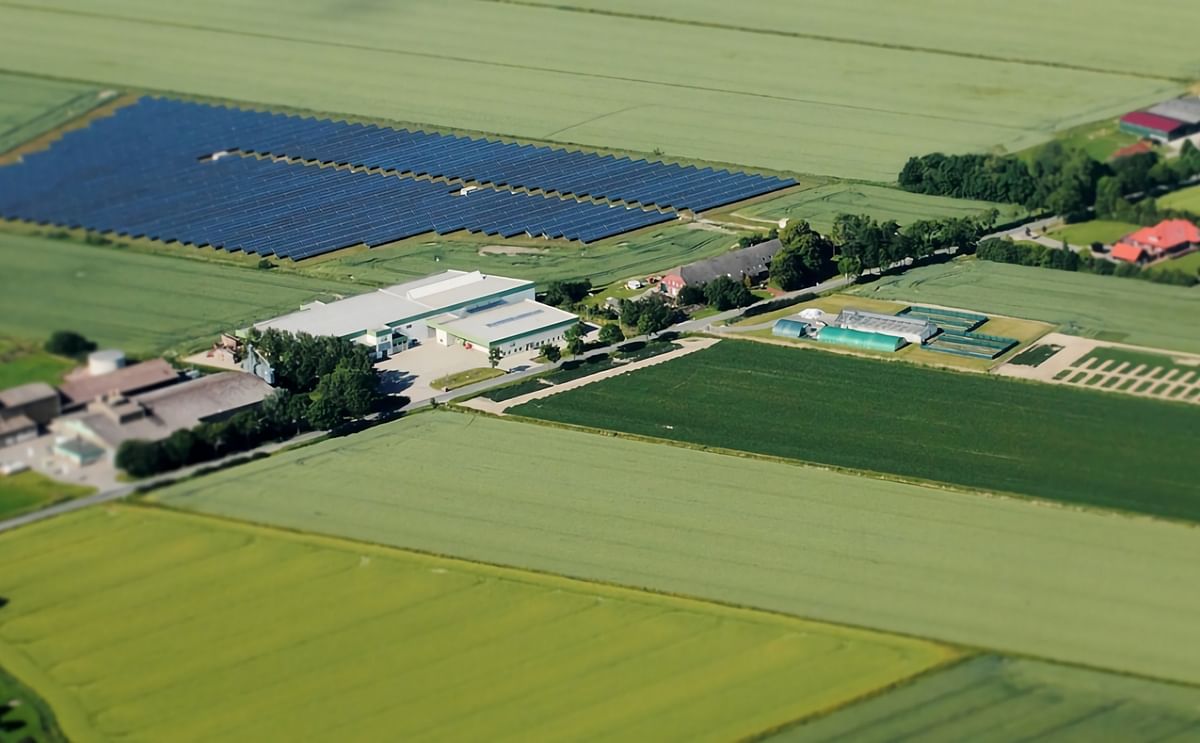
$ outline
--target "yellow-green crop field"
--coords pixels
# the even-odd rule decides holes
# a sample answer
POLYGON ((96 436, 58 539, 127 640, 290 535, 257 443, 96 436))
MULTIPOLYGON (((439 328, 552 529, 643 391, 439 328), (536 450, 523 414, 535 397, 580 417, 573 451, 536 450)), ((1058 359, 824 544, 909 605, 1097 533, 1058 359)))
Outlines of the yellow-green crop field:
POLYGON ((308 537, 153 508, 117 506, 91 509, 1 535, 2 592, 8 603, 0 611, 0 665, 33 687, 50 705, 71 741, 520 740, 734 740, 843 704, 954 658, 959 651, 927 642, 317 537, 308 537))
POLYGON ((1161 18, 1185 28, 1200 18, 1194 3, 1175 0, 1151 14, 1136 14, 1114 0, 1062 2, 1052 14, 1036 0, 987 5, 930 0, 898 4, 883 0, 823 4, 753 2, 751 8, 708 2, 698 13, 673 0, 650 0, 613 13, 482 0, 342 3, 329 0, 205 0, 45 0, 0 4, 0 69, 113 85, 388 119, 543 140, 792 171, 891 182, 908 156, 933 151, 1017 150, 1046 140, 1060 129, 1124 113, 1178 93, 1196 73, 1197 54, 1182 38, 1159 43, 1161 18), (1121 19, 1088 34, 1076 23, 1049 43, 1041 30, 1083 13, 1089 18, 1121 19), (1127 38, 1156 38, 1132 55, 1127 38))

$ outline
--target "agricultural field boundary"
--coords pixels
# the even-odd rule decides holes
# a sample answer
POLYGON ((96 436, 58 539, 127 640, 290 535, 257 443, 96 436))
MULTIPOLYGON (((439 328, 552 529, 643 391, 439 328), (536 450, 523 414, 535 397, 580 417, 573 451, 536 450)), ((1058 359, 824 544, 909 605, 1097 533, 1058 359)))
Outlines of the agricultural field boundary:
POLYGON ((503 401, 494 401, 484 397, 477 397, 463 401, 458 405, 478 411, 495 415, 503 416, 509 408, 556 394, 585 386, 592 383, 640 369, 662 363, 708 348, 719 341, 715 338, 683 338, 678 343, 684 347, 642 360, 624 364, 584 377, 559 384, 549 385, 542 389, 503 401))

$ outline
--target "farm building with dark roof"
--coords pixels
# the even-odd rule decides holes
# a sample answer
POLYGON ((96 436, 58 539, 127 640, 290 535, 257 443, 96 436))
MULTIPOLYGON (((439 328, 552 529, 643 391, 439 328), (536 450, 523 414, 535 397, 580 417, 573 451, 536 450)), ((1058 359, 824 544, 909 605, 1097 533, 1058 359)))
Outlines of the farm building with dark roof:
POLYGON ((1192 128, 1189 124, 1177 119, 1143 111, 1129 113, 1120 118, 1119 130, 1139 136, 1165 142, 1188 134, 1192 128))
POLYGON ((768 276, 771 261, 783 246, 777 238, 745 248, 683 266, 667 274, 661 281, 662 291, 675 298, 686 285, 702 285, 722 276, 727 276, 740 282, 745 276, 757 283, 768 276))

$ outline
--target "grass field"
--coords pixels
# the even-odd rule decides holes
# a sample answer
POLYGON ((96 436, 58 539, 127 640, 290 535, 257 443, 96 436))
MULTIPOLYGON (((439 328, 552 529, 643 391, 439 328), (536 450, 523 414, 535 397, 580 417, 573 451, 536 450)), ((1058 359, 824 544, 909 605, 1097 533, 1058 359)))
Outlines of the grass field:
POLYGON ((1129 234, 1139 229, 1138 225, 1129 223, 1103 220, 1094 220, 1086 222, 1066 225, 1047 234, 1054 240, 1064 240, 1072 245, 1088 246, 1096 242, 1107 244, 1112 244, 1129 234))
POLYGON ((55 330, 76 330, 103 346, 115 346, 133 354, 149 354, 215 340, 216 334, 298 308, 304 302, 330 297, 329 292, 355 293, 368 287, 288 274, 82 244, 75 242, 0 232, 0 334, 41 342, 55 330))
POLYGON ((63 375, 77 365, 73 360, 46 353, 33 341, 8 338, 0 338, 0 390, 15 386, 32 382, 45 382, 49 384, 56 384, 60 382, 63 375))
MULTIPOLYGON (((897 18, 897 11, 879 0, 814 11, 800 5, 754 9, 689 11, 670 21, 496 2, 378 4, 299 0, 281 15, 274 0, 234 3, 50 0, 41 4, 0 5, 0 68, 101 83, 314 109, 540 139, 795 171, 891 182, 909 155, 938 150, 1020 149, 1046 139, 1056 130, 1119 114, 1178 92, 1195 74, 1196 52, 1182 44, 1166 43, 1118 62, 1101 52, 1118 46, 1139 27, 1157 31, 1148 21, 1107 24, 1101 33, 1073 33, 1061 43, 1032 45, 1037 30, 1084 11, 1099 18, 1126 16, 1125 8, 1109 0, 1100 5, 1072 0, 1048 16, 1034 0, 977 10, 934 0, 906 4, 904 44, 865 18, 897 18), (1007 31, 980 46, 963 46, 999 26, 1007 31), (401 81, 393 96, 378 94, 401 81)), ((635 7, 640 16, 670 15, 683 10, 675 0, 658 0, 635 7)), ((1161 13, 1184 26, 1198 11, 1178 0, 1161 13)))
POLYGON ((920 268, 851 289, 855 295, 916 303, 931 303, 1054 323, 1066 334, 1200 354, 1200 335, 1193 324, 1170 319, 1190 316, 1200 298, 1200 290, 1127 279, 971 260, 963 260, 920 268))
POLYGON ((436 389, 448 390, 455 389, 496 377, 502 376, 506 373, 503 369, 487 367, 481 367, 460 372, 435 379, 429 385, 436 389))
POLYGON ((943 371, 837 354, 728 340, 703 351, 513 408, 509 412, 543 419, 983 489, 1200 521, 1200 488, 1192 464, 1192 434, 1200 424, 1200 411, 1148 401, 1091 395, 1060 387, 943 371), (1107 451, 1114 441, 1122 441, 1122 457, 1085 455, 1107 451))
POLYGON ((0 72, 0 155, 5 152, 89 110, 99 102, 98 92, 93 86, 9 74, 0 72))
POLYGON ((984 656, 926 676, 911 684, 786 731, 769 739, 774 743, 812 743, 852 740, 861 743, 907 740, 1003 743, 1018 740, 1066 741, 1185 741, 1193 738, 1200 723, 1200 689, 1019 659, 984 656))
POLYGON ((7 604, 0 612, 0 660, 29 681, 55 709, 62 727, 72 740, 481 740, 736 740, 855 698, 955 657, 956 651, 926 642, 328 539, 299 536, 156 509, 113 507, 80 512, 0 536, 7 604))
POLYGON ((45 703, 30 689, 19 681, 0 669, 0 743, 66 743, 66 739, 59 730, 54 716, 45 703))
POLYGON ((96 489, 89 487, 58 482, 36 472, 29 470, 9 476, 0 475, 0 518, 8 518, 63 500, 80 497, 91 494, 96 489))
POLYGON ((1180 257, 1156 263, 1149 266, 1145 269, 1150 272, 1171 270, 1178 271, 1183 271, 1190 274, 1200 274, 1200 251, 1194 251, 1180 257))
POLYGON ((980 215, 994 207, 1001 212, 999 223, 1011 221, 1024 214, 1024 210, 1010 205, 909 193, 901 190, 876 186, 849 184, 832 184, 791 192, 772 199, 753 203, 736 211, 735 216, 760 220, 777 221, 786 218, 792 221, 806 220, 817 230, 828 232, 839 213, 868 214, 878 220, 895 220, 904 226, 920 219, 973 216, 980 215))
POLYGON ((1190 589, 1200 581, 1200 530, 1183 525, 1044 507, 1022 500, 987 498, 791 465, 441 411, 423 414, 348 437, 306 447, 159 491, 157 498, 172 506, 489 561, 762 607, 816 618, 1200 683, 1200 646, 1190 641, 1200 618, 1200 594, 1190 589))
POLYGON ((1200 217, 1200 186, 1192 186, 1192 187, 1173 192, 1158 199, 1158 203, 1160 207, 1188 211, 1200 217))

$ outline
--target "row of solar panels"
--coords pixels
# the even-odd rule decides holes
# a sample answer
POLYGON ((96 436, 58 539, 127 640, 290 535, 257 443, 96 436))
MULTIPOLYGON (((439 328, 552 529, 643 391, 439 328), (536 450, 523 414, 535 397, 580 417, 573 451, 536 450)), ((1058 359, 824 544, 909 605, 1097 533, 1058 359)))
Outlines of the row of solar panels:
POLYGON ((795 181, 772 177, 536 146, 497 142, 483 139, 405 130, 236 109, 165 99, 144 99, 138 103, 138 115, 167 126, 185 120, 204 130, 206 137, 198 151, 237 150, 328 163, 343 164, 562 194, 669 208, 701 211, 794 185, 795 181))
MULTIPOLYGON (((593 241, 675 219, 676 213, 482 188, 460 196, 456 187, 429 181, 262 160, 231 154, 212 160, 213 153, 277 142, 291 147, 298 132, 307 146, 320 147, 307 127, 315 124, 336 129, 337 138, 348 148, 358 136, 371 143, 384 134, 409 143, 415 158, 430 142, 453 138, 156 99, 144 99, 64 136, 48 150, 28 155, 17 165, 0 168, 0 216, 119 234, 299 259, 358 244, 377 245, 429 232, 447 233, 463 229, 508 237, 523 235, 593 241)), ((743 199, 740 183, 717 184, 712 171, 705 168, 696 185, 711 199, 743 199)), ((528 152, 532 148, 462 139, 485 157, 488 144, 528 152)), ((447 156, 435 146, 425 160, 447 156)), ((587 156, 628 166, 634 161, 587 156)), ((627 183, 651 184, 652 177, 627 183)))

